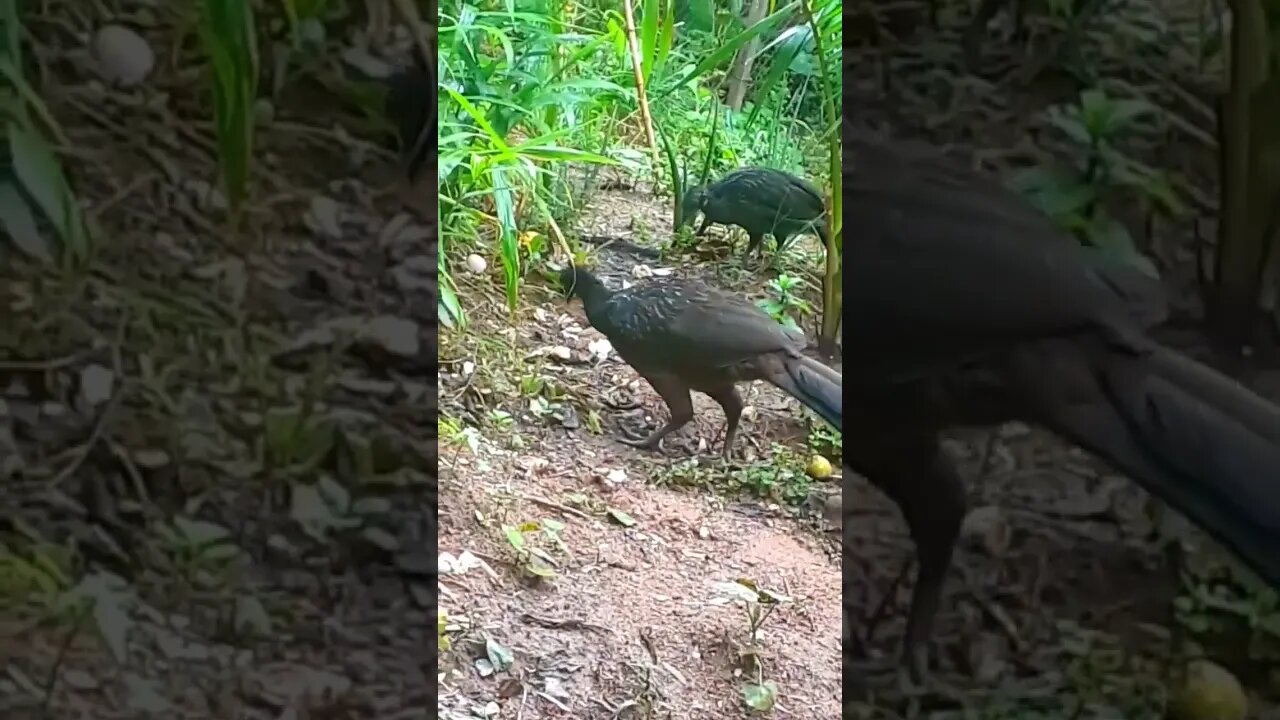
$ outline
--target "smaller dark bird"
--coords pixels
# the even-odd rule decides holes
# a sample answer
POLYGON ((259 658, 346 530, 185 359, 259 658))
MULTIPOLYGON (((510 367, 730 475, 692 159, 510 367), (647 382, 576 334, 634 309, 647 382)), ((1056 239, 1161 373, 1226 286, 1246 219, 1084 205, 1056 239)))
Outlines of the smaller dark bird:
POLYGON ((682 225, 690 223, 700 210, 704 220, 695 235, 702 236, 711 222, 742 227, 750 235, 746 253, 761 257, 764 235, 774 235, 778 252, 782 251, 791 239, 805 232, 814 232, 826 243, 825 207, 822 195, 816 187, 807 181, 784 172, 769 168, 749 167, 730 172, 717 182, 689 189, 682 198, 682 225))
POLYGON ((720 404, 727 418, 723 454, 728 458, 744 406, 734 384, 762 379, 787 392, 840 430, 842 421, 842 381, 839 373, 801 353, 805 342, 751 303, 692 280, 659 277, 617 292, 609 291, 592 272, 570 267, 561 272, 559 278, 569 297, 581 297, 589 323, 607 337, 619 355, 645 379, 664 400, 671 414, 667 423, 643 441, 622 440, 625 444, 645 448, 655 447, 663 437, 687 424, 694 416, 690 390, 702 391, 720 404))
POLYGON ((395 124, 400 142, 405 174, 412 184, 421 180, 422 171, 428 166, 428 160, 435 157, 437 136, 436 113, 438 90, 433 66, 419 53, 415 53, 413 65, 396 73, 388 80, 385 111, 389 119, 395 124))

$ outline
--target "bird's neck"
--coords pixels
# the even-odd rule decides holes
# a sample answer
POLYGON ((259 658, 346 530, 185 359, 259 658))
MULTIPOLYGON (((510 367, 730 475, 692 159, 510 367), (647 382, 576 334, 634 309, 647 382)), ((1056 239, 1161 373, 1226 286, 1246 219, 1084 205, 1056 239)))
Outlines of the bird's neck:
POLYGON ((593 276, 584 276, 580 275, 577 279, 576 293, 582 300, 584 307, 589 313, 594 309, 599 308, 612 294, 599 279, 593 276))

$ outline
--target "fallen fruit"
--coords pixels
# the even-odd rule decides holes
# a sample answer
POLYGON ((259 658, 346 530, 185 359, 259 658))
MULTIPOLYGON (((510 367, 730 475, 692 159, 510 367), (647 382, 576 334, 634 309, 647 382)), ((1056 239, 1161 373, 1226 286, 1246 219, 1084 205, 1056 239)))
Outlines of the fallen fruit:
POLYGON ((1215 663, 1205 660, 1194 660, 1189 663, 1181 685, 1170 692, 1167 714, 1169 720, 1244 720, 1247 712, 1247 702, 1244 691, 1239 682, 1230 672, 1215 663))
POLYGON ((816 479, 826 479, 832 475, 832 465, 826 458, 820 455, 814 455, 811 459, 806 468, 806 472, 812 477, 816 479))

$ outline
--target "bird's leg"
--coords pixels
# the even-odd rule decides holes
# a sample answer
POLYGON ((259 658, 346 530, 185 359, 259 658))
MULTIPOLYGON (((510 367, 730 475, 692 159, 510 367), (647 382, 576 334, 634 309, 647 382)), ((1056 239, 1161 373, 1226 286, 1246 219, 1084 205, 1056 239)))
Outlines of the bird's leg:
POLYGON ((726 428, 724 436, 723 456, 726 461, 730 459, 731 450, 744 406, 741 398, 732 384, 704 392, 717 402, 723 409, 726 419, 726 428))
POLYGON ((762 249, 764 237, 764 233, 749 233, 749 241, 746 249, 745 256, 749 259, 757 259, 763 256, 762 249))
POLYGON ((700 237, 704 235, 711 221, 708 217, 704 214, 702 221, 698 229, 696 230, 695 235, 700 237))
MULTIPOLYGON (((776 267, 783 253, 789 242, 790 236, 785 233, 781 235, 775 235, 775 252, 768 264, 769 267, 776 267)), ((762 267, 765 265, 762 261, 762 267)))
POLYGON ((913 680, 921 682, 928 671, 928 646, 934 620, 940 604, 944 582, 965 512, 966 501, 964 485, 950 462, 943 456, 934 437, 927 447, 898 447, 891 457, 881 457, 867 477, 893 500, 904 516, 915 544, 918 559, 916 578, 903 645, 903 659, 913 680))
POLYGON ((663 399, 669 410, 669 420, 659 429, 646 438, 638 441, 625 438, 618 439, 624 444, 639 448, 652 448, 658 445, 663 437, 687 424, 694 417, 689 387, 678 379, 670 376, 647 377, 650 384, 663 399))

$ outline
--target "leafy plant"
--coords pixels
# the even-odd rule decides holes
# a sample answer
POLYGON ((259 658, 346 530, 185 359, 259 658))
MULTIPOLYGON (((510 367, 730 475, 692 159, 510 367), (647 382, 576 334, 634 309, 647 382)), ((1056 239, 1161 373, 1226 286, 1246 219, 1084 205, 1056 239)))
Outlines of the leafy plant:
POLYGON ((170 522, 159 526, 158 531, 162 546, 168 553, 176 569, 190 581, 195 579, 198 573, 219 573, 236 561, 247 557, 235 542, 231 532, 223 526, 210 522, 178 516, 170 522))
MULTIPOLYGON (((442 258, 457 244, 460 251, 467 249, 475 239, 474 227, 489 227, 500 252, 508 308, 514 309, 528 253, 522 253, 521 242, 526 219, 554 227, 553 207, 563 204, 547 181, 549 165, 568 162, 617 164, 606 155, 576 149, 563 143, 583 116, 592 117, 628 93, 618 82, 581 72, 584 64, 606 48, 606 37, 580 28, 568 28, 559 5, 543 16, 532 12, 487 11, 462 2, 452 11, 441 9, 440 41, 441 85, 438 175, 441 189, 442 258)), ((442 307, 455 322, 461 317, 462 306, 455 302, 442 307)), ((441 266, 442 286, 454 288, 447 263, 441 266)))
POLYGON ((19 250, 36 259, 48 262, 60 256, 75 263, 82 263, 89 258, 92 241, 90 226, 67 179, 62 166, 36 120, 63 145, 67 144, 59 127, 42 101, 23 77, 22 29, 16 0, 0 0, 0 110, 7 141, 3 150, 5 164, 0 173, 0 224, 19 250), (51 224, 60 242, 57 248, 51 246, 40 231, 41 220, 51 224))
POLYGON ((234 219, 247 195, 253 162, 255 117, 254 106, 257 96, 259 77, 259 58, 253 4, 248 0, 202 0, 200 5, 199 34, 211 67, 215 122, 222 178, 234 219))
POLYGON ((740 662, 751 681, 743 684, 741 691, 744 702, 750 709, 760 712, 771 710, 776 702, 778 688, 775 682, 764 678, 765 671, 759 646, 759 633, 768 618, 783 605, 792 602, 789 597, 760 586, 750 578, 739 578, 732 582, 719 582, 714 585, 716 592, 713 602, 718 604, 735 603, 743 608, 748 624, 748 645, 740 651, 740 662))
POLYGON ((323 27, 319 23, 328 5, 328 0, 281 0, 290 27, 295 49, 301 47, 307 38, 307 27, 318 28, 322 31, 323 27))
POLYGON ((545 579, 555 577, 554 560, 549 553, 538 545, 530 542, 530 538, 537 538, 563 550, 567 549, 560 535, 565 526, 558 521, 549 518, 539 521, 527 521, 515 526, 503 525, 502 529, 507 542, 515 552, 517 564, 532 577, 545 579))
POLYGON ((787 327, 796 330, 801 329, 794 316, 812 315, 813 309, 809 303, 797 294, 797 290, 803 287, 806 282, 801 278, 785 274, 781 274, 767 283, 767 289, 771 292, 771 297, 757 301, 757 305, 777 321, 787 327))
POLYGON ((1082 91, 1078 104, 1054 106, 1047 111, 1050 124, 1077 144, 1081 150, 1076 166, 1069 168, 1032 168, 1017 175, 1011 184, 1063 228, 1072 232, 1085 244, 1096 247, 1124 261, 1134 263, 1153 276, 1159 273, 1148 259, 1142 256, 1127 228, 1109 212, 1102 200, 1125 194, 1168 215, 1180 215, 1186 211, 1167 175, 1126 156, 1117 146, 1122 139, 1145 129, 1146 125, 1157 113, 1157 109, 1144 100, 1111 98, 1100 89, 1082 91))
POLYGON ((738 488, 745 489, 759 497, 790 503, 798 503, 808 496, 812 480, 804 471, 804 459, 789 448, 775 443, 767 457, 763 461, 733 470, 729 477, 738 488))
POLYGON ((811 449, 824 454, 838 456, 842 456, 842 434, 825 423, 816 423, 811 427, 808 437, 808 443, 811 449))

